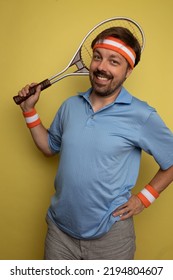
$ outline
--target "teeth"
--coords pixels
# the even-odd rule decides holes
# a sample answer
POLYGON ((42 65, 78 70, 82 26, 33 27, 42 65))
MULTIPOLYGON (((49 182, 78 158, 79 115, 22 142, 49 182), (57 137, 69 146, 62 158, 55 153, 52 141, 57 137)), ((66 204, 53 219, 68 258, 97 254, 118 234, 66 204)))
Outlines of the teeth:
POLYGON ((107 78, 101 77, 97 77, 101 80, 109 80, 107 78))
POLYGON ((105 77, 101 76, 97 76, 98 79, 103 80, 109 80, 105 77))

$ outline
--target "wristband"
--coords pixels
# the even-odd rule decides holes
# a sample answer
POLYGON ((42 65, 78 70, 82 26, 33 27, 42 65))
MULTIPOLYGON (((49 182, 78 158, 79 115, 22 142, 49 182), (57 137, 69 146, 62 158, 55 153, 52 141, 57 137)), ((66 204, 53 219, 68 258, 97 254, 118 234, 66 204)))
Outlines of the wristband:
POLYGON ((35 109, 31 109, 33 110, 27 112, 23 112, 23 117, 24 115, 26 123, 28 127, 28 128, 32 128, 40 124, 41 122, 39 117, 35 109))
POLYGON ((155 200, 155 199, 159 197, 159 193, 152 187, 153 186, 147 185, 141 192, 137 194, 137 196, 141 201, 146 208, 150 206, 152 202, 153 203, 155 200))

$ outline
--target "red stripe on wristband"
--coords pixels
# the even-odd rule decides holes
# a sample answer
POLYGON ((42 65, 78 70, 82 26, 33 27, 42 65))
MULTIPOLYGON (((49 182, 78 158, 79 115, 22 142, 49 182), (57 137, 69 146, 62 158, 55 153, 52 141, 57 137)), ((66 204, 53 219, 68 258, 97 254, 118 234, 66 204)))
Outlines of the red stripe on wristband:
POLYGON ((159 194, 152 186, 148 185, 144 187, 156 198, 160 197, 159 196, 159 194))
POLYGON ((137 194, 137 196, 141 201, 142 203, 146 208, 150 206, 151 204, 149 200, 148 200, 141 192, 137 194))
POLYGON ((33 109, 27 112, 23 112, 24 117, 30 117, 38 113, 35 111, 37 110, 33 109))
POLYGON ((39 125, 41 122, 40 118, 37 119, 37 120, 31 123, 27 123, 27 127, 30 128, 32 128, 39 125))

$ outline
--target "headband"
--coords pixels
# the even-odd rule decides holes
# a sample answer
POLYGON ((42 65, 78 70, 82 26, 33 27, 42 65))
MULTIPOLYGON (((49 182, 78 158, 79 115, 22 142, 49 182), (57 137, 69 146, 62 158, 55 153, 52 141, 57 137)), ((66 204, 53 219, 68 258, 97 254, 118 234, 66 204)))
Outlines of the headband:
POLYGON ((108 37, 103 40, 100 40, 94 45, 93 50, 97 48, 104 48, 112 50, 117 52, 121 54, 129 63, 132 68, 133 68, 135 63, 136 55, 133 49, 127 45, 122 41, 119 39, 112 37, 108 37))

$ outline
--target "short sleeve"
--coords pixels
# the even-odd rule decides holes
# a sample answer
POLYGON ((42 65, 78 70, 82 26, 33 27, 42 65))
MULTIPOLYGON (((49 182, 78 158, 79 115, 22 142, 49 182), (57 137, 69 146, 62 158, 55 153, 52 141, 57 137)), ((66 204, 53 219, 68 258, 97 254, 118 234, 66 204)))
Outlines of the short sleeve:
POLYGON ((153 156, 156 161, 163 170, 167 169, 171 166, 173 165, 173 133, 171 132, 157 113, 158 112, 152 112, 145 123, 141 128, 139 140, 139 146, 146 152, 153 156))
POLYGON ((62 131, 62 109, 60 108, 57 113, 49 129, 48 130, 48 143, 50 148, 53 153, 57 153, 59 152, 61 147, 62 131))

